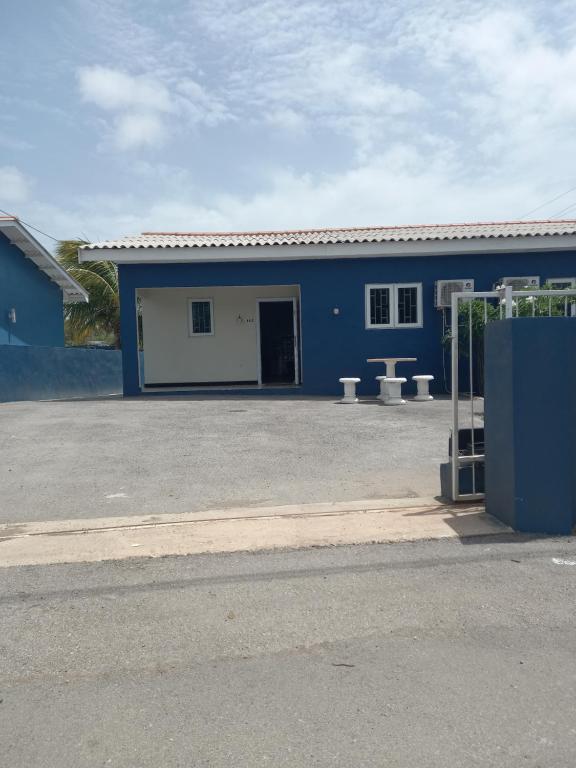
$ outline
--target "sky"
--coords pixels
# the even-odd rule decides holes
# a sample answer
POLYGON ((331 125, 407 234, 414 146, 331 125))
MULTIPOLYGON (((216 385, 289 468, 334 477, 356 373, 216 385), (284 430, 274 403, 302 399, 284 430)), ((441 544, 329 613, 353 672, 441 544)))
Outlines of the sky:
POLYGON ((58 239, 81 238, 93 241, 146 231, 210 231, 382 225, 576 216, 576 0, 257 0, 3 0, 0 54, 0 206, 58 239))

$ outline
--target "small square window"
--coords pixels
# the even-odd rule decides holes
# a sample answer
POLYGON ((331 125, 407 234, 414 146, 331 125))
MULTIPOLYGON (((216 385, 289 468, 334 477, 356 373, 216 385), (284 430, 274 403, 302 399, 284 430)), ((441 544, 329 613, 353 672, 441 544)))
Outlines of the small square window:
POLYGON ((211 299, 203 299, 201 300, 189 300, 189 329, 190 335, 213 335, 213 303, 211 299))

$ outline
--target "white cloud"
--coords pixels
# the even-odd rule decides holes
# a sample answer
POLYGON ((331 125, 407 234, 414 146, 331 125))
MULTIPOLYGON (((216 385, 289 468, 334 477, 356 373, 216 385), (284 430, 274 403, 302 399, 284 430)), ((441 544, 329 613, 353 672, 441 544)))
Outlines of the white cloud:
POLYGON ((209 126, 214 126, 222 122, 236 119, 221 99, 207 92, 203 86, 190 78, 185 78, 177 82, 175 87, 177 103, 181 113, 187 117, 188 121, 193 124, 203 124, 209 126))
POLYGON ((185 78, 172 84, 172 89, 152 76, 136 75, 101 66, 82 67, 78 71, 78 85, 82 99, 116 115, 112 123, 113 145, 122 150, 161 146, 171 131, 175 132, 184 118, 188 125, 201 124, 212 126, 232 117, 224 106, 216 97, 211 96, 200 84, 189 78, 185 78))
POLYGON ((119 149, 131 149, 144 146, 157 146, 161 144, 165 138, 166 132, 164 124, 159 116, 155 114, 142 112, 144 113, 128 113, 120 115, 115 122, 115 141, 119 149))
MULTIPOLYGON (((576 184, 576 135, 576 24, 572 0, 413 0, 223 0, 182 0, 160 18, 156 0, 77 0, 98 17, 98 46, 89 34, 82 44, 88 60, 108 63, 79 70, 78 88, 85 108, 97 113, 108 137, 108 147, 124 151, 156 149, 151 163, 143 164, 143 155, 106 159, 109 172, 93 183, 100 194, 63 202, 58 216, 54 207, 37 209, 39 223, 58 222, 61 229, 86 230, 90 237, 106 237, 143 229, 260 228, 514 218, 576 184), (112 196, 105 194, 110 178, 119 183, 112 196), (226 121, 226 130, 213 130, 226 121)), ((541 213, 554 214, 564 200, 541 213)))
POLYGON ((298 2, 289 7, 280 0, 268 0, 248 5, 236 2, 207 4, 199 15, 211 34, 225 35, 231 46, 227 53, 230 69, 228 95, 235 111, 252 117, 260 115, 264 122, 280 124, 276 116, 283 114, 298 118, 290 122, 300 131, 305 126, 313 130, 313 124, 328 126, 333 133, 350 138, 357 145, 357 157, 364 157, 378 147, 386 135, 402 135, 406 121, 426 108, 427 99, 417 88, 403 82, 388 64, 386 40, 360 33, 353 23, 346 25, 346 15, 355 13, 338 3, 338 9, 320 2, 298 2))
POLYGON ((212 226, 219 229, 293 228, 303 226, 337 226, 395 224, 406 222, 460 221, 469 219, 498 218, 500 211, 514 205, 522 186, 512 179, 495 193, 487 182, 471 186, 460 176, 458 163, 448 154, 430 155, 417 153, 413 148, 399 144, 346 172, 327 174, 321 176, 283 171, 273 175, 267 188, 246 198, 230 195, 218 195, 205 206, 185 205, 179 201, 165 201, 150 208, 147 213, 151 222, 168 220, 176 228, 198 229, 212 226))
POLYGON ((365 158, 377 149, 384 136, 395 135, 408 119, 425 107, 426 99, 414 90, 389 81, 371 65, 373 51, 370 47, 354 43, 342 46, 336 42, 323 42, 288 56, 285 71, 276 73, 276 82, 268 84, 265 97, 275 105, 282 104, 317 123, 328 123, 334 131, 350 137, 355 142, 359 158, 365 158))
POLYGON ((400 115, 422 106, 423 98, 412 89, 388 82, 384 74, 370 64, 374 53, 372 47, 355 43, 343 46, 337 42, 323 42, 290 57, 292 71, 284 73, 286 78, 278 97, 300 104, 310 112, 328 111, 335 113, 347 113, 371 116, 382 111, 389 115, 400 115))
POLYGON ((381 3, 374 0, 332 0, 328 2, 321 0, 258 0, 249 4, 242 0, 196 0, 190 5, 195 22, 201 24, 206 34, 218 47, 228 75, 228 98, 234 112, 276 126, 282 126, 282 113, 287 117, 285 128, 314 131, 315 125, 351 140, 357 146, 356 159, 362 159, 386 142, 404 135, 407 122, 427 108, 427 98, 421 91, 418 81, 410 83, 398 66, 391 66, 389 51, 395 41, 394 24, 399 12, 396 2, 381 3))
POLYGON ((102 109, 115 115, 111 125, 114 146, 122 150, 129 150, 144 147, 156 147, 162 144, 167 134, 165 119, 166 113, 173 112, 175 108, 167 88, 156 79, 144 76, 135 76, 106 67, 94 66, 80 68, 78 72, 78 85, 82 99, 93 104, 102 109))
POLYGON ((169 94, 164 85, 153 78, 142 76, 134 76, 106 67, 94 66, 80 68, 78 72, 78 78, 80 93, 84 100, 95 104, 105 110, 113 111, 127 109, 134 109, 165 112, 171 111, 172 107, 169 94))
MULTIPOLYGON (((158 29, 135 20, 136 3, 105 0, 106 13, 102 14, 92 0, 85 0, 103 38, 109 33, 105 18, 114 21, 113 27, 124 31, 120 37, 113 30, 106 39, 111 47, 110 56, 125 62, 121 67, 86 66, 79 71, 79 86, 83 99, 107 111, 163 112, 164 134, 177 132, 179 124, 213 127, 227 120, 273 125, 294 133, 304 133, 318 123, 329 125, 332 132, 353 140, 360 160, 385 142, 403 135, 406 120, 426 108, 426 99, 417 88, 400 81, 387 64, 389 42, 381 32, 397 13, 394 2, 389 8, 369 0, 358 0, 352 5, 346 0, 295 0, 287 5, 284 0, 195 0, 184 13, 166 19, 171 39, 162 38, 158 29), (207 91, 197 62, 203 58, 212 64, 217 86, 207 91), (135 60, 148 74, 135 76, 126 72, 135 60), (129 50, 122 46, 122 39, 129 38, 129 50)), ((115 146, 126 146, 116 137, 115 146)))
POLYGON ((475 3, 463 5, 464 12, 454 17, 428 10, 410 19, 411 31, 404 38, 404 47, 412 47, 430 67, 435 76, 444 78, 444 88, 437 93, 440 108, 452 109, 461 126, 461 151, 470 175, 479 169, 484 173, 495 163, 504 173, 528 180, 555 178, 566 169, 566 159, 575 153, 573 124, 576 119, 576 39, 572 32, 561 43, 554 29, 543 23, 538 13, 538 2, 531 6, 483 7, 475 3), (466 156, 473 148, 477 157, 466 156))
POLYGON ((298 134, 304 133, 308 124, 306 117, 300 112, 288 107, 279 107, 273 109, 265 115, 265 119, 268 124, 289 133, 298 134))
POLYGON ((29 179, 19 170, 13 166, 0 166, 0 199, 4 203, 22 203, 29 199, 31 185, 29 179))
POLYGON ((48 222, 61 233, 86 231, 91 240, 153 230, 229 230, 394 224, 499 219, 503 210, 510 210, 526 192, 524 185, 512 178, 494 190, 490 178, 471 185, 461 175, 459 165, 449 152, 434 155, 421 154, 410 147, 399 144, 368 162, 341 173, 319 175, 283 170, 273 172, 259 191, 244 195, 221 193, 208 197, 192 185, 189 177, 174 178, 170 168, 155 169, 146 165, 139 170, 151 179, 160 179, 164 173, 170 177, 170 189, 153 196, 144 202, 138 195, 104 195, 81 198, 70 211, 34 210, 29 216, 40 222, 48 222))

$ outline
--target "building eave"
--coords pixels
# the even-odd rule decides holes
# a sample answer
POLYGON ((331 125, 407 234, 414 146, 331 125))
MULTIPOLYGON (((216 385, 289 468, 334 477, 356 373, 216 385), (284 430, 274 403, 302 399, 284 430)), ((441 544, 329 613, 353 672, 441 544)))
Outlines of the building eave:
POLYGON ((486 253, 501 253, 576 250, 576 234, 510 236, 496 237, 471 237, 466 239, 347 243, 296 245, 260 245, 256 246, 236 245, 201 247, 118 247, 79 249, 79 260, 83 262, 107 260, 120 264, 214 263, 223 262, 257 262, 262 261, 344 259, 355 258, 428 257, 458 255, 462 256, 486 253))
POLYGON ((89 298, 87 291, 75 280, 67 272, 41 244, 37 241, 17 218, 5 217, 0 219, 0 230, 12 244, 16 247, 56 284, 60 287, 63 293, 64 301, 68 303, 88 302, 89 298))

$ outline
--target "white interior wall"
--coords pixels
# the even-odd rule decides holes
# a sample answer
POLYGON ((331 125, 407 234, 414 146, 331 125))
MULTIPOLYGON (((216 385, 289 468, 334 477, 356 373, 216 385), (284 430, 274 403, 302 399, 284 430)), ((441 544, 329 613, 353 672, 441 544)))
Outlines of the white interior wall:
POLYGON ((144 384, 162 383, 254 381, 258 379, 257 318, 257 298, 290 298, 299 296, 298 286, 259 286, 253 287, 227 287, 140 289, 138 293, 142 303, 144 367, 144 384), (189 336, 188 299, 213 299, 213 336, 189 336))

